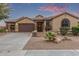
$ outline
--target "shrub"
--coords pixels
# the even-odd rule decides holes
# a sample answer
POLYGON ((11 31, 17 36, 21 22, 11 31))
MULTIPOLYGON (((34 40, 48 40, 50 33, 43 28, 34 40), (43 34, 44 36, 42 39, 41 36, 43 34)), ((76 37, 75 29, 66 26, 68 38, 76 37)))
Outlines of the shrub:
POLYGON ((6 30, 4 29, 0 29, 0 32, 6 32, 6 30))
POLYGON ((47 39, 51 40, 55 37, 55 33, 53 32, 47 32, 46 34, 46 38, 49 38, 47 39))
POLYGON ((66 35, 68 33, 69 29, 69 27, 61 27, 60 30, 61 35, 66 35))
POLYGON ((79 27, 77 25, 76 27, 72 27, 72 34, 74 35, 78 35, 79 31, 79 27))

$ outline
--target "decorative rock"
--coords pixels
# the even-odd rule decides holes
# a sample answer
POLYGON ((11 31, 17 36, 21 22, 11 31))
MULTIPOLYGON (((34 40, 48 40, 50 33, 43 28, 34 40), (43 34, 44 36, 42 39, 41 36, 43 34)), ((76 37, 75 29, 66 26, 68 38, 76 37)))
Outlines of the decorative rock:
POLYGON ((58 38, 55 37, 54 40, 55 43, 58 43, 62 41, 62 39, 58 38))
POLYGON ((64 37, 63 41, 64 40, 72 40, 72 39, 68 37, 64 37))

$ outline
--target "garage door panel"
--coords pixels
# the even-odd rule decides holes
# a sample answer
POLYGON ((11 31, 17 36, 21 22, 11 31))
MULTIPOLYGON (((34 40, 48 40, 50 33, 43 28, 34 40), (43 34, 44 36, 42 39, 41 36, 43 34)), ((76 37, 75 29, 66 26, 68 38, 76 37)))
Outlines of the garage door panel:
POLYGON ((34 30, 34 24, 19 24, 19 31, 22 32, 30 32, 34 30))

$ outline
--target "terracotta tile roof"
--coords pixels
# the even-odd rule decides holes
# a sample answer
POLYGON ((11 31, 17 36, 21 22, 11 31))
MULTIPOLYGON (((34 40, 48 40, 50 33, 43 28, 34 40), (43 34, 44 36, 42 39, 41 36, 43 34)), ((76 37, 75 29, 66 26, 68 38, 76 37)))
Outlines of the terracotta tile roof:
POLYGON ((28 19, 33 20, 31 18, 27 17, 21 17, 17 19, 12 19, 5 21, 8 22, 15 22, 19 21, 23 19, 28 19))
POLYGON ((17 22, 21 20, 26 19, 33 20, 31 18, 27 17, 22 17, 18 19, 17 19, 16 23, 17 22))
POLYGON ((55 18, 64 14, 67 14, 78 19, 79 19, 78 15, 73 14, 73 13, 68 12, 64 12, 53 16, 47 17, 41 16, 43 15, 38 15, 33 18, 25 17, 21 17, 17 19, 11 19, 5 22, 15 22, 19 21, 23 19, 27 19, 25 18, 32 20, 51 20, 55 18))
POLYGON ((49 19, 53 19, 64 14, 67 14, 78 19, 79 19, 78 15, 74 15, 73 13, 65 12, 58 14, 57 15, 48 17, 49 19))
POLYGON ((44 20, 45 18, 45 17, 41 15, 38 15, 34 17, 33 20, 44 20))
POLYGON ((14 19, 9 19, 4 22, 16 22, 16 20, 14 19))

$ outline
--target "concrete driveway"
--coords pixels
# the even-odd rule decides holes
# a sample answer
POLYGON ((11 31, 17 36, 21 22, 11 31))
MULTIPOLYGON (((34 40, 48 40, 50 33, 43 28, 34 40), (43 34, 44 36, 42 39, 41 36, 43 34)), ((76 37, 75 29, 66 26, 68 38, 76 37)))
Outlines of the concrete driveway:
POLYGON ((23 55, 27 52, 23 50, 22 50, 25 44, 27 43, 31 36, 31 33, 7 33, 6 35, 2 36, 0 36, 0 55, 23 55))

